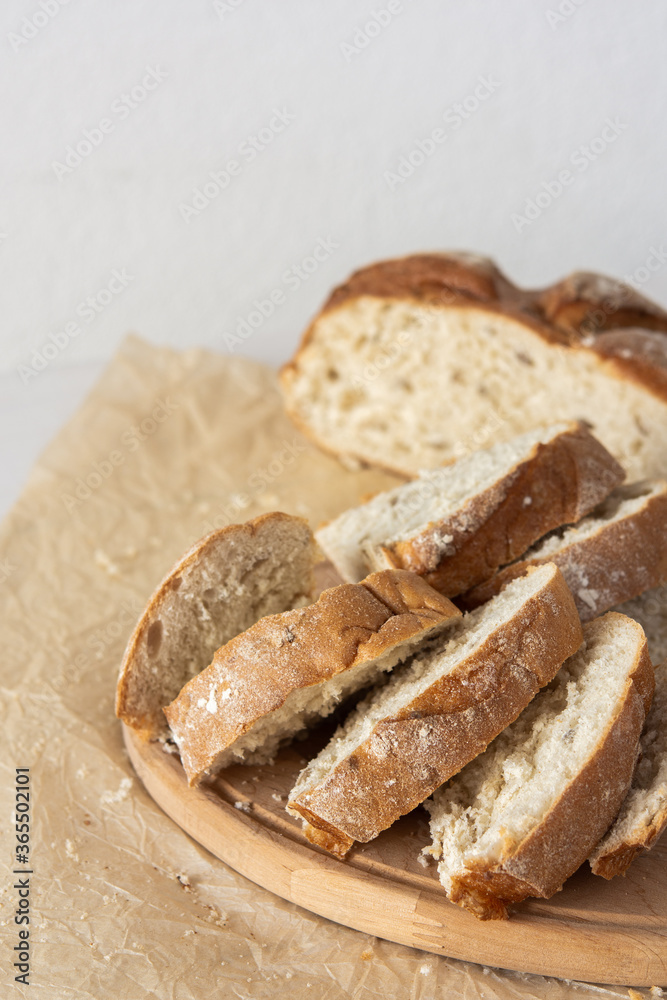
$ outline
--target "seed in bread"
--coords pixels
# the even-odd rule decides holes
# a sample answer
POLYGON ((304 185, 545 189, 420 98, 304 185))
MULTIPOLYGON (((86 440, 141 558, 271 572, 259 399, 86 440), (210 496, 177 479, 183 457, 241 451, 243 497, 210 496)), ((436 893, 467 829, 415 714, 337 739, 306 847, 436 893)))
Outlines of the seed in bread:
POLYGON ((509 905, 530 896, 550 898, 587 857, 614 818, 630 784, 638 752, 639 739, 653 693, 654 677, 643 630, 635 621, 613 612, 584 625, 584 642, 580 650, 563 665, 556 678, 490 746, 426 804, 431 815, 432 853, 437 860, 440 879, 450 899, 482 919, 507 918, 509 905))
POLYGON ((589 860, 593 873, 608 879, 624 873, 635 858, 653 847, 667 826, 667 711, 667 661, 663 661, 655 670, 656 687, 654 697, 640 741, 640 756, 629 791, 612 826, 595 849, 589 860))
POLYGON ((368 842, 413 808, 484 749, 515 718, 581 643, 582 631, 571 594, 559 570, 551 563, 530 570, 525 576, 510 582, 502 593, 481 608, 466 615, 452 629, 392 675, 387 684, 357 707, 323 750, 301 773, 289 797, 288 812, 302 818, 307 839, 342 857, 355 841, 368 842))
POLYGON ((667 312, 619 282, 589 273, 575 274, 544 291, 530 292, 513 285, 490 260, 466 254, 432 253, 379 262, 360 270, 333 292, 304 335, 300 348, 280 374, 287 410, 297 425, 326 451, 411 476, 450 461, 484 443, 489 445, 553 421, 582 420, 636 479, 664 475, 667 460, 667 312))
POLYGON ((492 575, 500 566, 523 554, 530 545, 556 526, 577 521, 599 503, 625 477, 622 468, 605 449, 582 425, 561 423, 531 431, 514 439, 474 453, 447 467, 422 472, 417 479, 377 495, 363 505, 346 511, 315 534, 319 544, 346 580, 357 581, 370 570, 394 565, 420 574, 445 595, 452 598, 492 575))
POLYGON ((360 584, 345 584, 323 591, 316 604, 264 618, 217 651, 210 666, 190 681, 165 712, 190 784, 196 784, 231 763, 241 761, 257 763, 271 761, 279 745, 316 720, 331 713, 344 696, 371 684, 462 615, 458 609, 417 576, 404 571, 389 570, 373 574, 360 584))
POLYGON ((524 553, 522 557, 461 597, 459 603, 466 608, 476 607, 497 593, 507 581, 525 572, 528 566, 552 560, 559 566, 572 592, 582 621, 591 620, 618 604, 627 601, 667 580, 667 482, 660 480, 647 480, 617 488, 589 515, 573 526, 557 529, 524 553))
POLYGON ((232 525, 213 532, 195 544, 164 578, 150 599, 130 639, 124 656, 117 688, 116 713, 124 723, 149 738, 169 734, 162 708, 173 700, 186 682, 210 663, 215 650, 263 616, 290 608, 308 599, 313 587, 314 541, 306 520, 274 511, 242 524, 232 525))

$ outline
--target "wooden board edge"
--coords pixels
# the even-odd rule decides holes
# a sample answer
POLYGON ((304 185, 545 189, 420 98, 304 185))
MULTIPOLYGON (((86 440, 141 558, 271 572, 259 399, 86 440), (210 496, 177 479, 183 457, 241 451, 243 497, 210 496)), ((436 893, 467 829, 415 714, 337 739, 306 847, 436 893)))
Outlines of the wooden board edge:
POLYGON ((133 730, 123 725, 124 742, 132 765, 151 798, 178 826, 214 855, 254 883, 303 908, 345 926, 413 948, 496 968, 599 984, 643 987, 667 984, 667 935, 643 927, 639 938, 635 928, 584 921, 551 919, 529 914, 516 914, 508 921, 481 922, 434 891, 416 889, 375 874, 360 871, 314 847, 305 846, 265 827, 249 813, 235 808, 204 787, 189 789, 178 757, 160 750, 159 745, 143 741, 133 730))

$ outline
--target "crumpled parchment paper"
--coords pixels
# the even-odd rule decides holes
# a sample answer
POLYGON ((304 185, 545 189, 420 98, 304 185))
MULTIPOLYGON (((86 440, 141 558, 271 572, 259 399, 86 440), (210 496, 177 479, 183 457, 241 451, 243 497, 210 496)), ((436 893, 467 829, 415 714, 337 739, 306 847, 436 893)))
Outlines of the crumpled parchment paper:
POLYGON ((625 988, 588 986, 488 969, 410 949, 336 925, 276 897, 232 871, 183 833, 150 799, 128 763, 113 705, 118 668, 127 639, 145 602, 164 573, 196 538, 218 526, 276 509, 307 516, 313 525, 396 480, 378 471, 349 471, 305 442, 283 414, 274 372, 256 363, 197 350, 180 353, 152 347, 132 336, 122 347, 82 407, 39 459, 22 497, 0 528, 0 599, 4 620, 0 699, 3 838, 10 829, 0 857, 3 996, 108 1000, 199 1000, 203 998, 395 998, 403 1000, 498 998, 628 997, 625 988), (10 956, 17 939, 12 868, 15 767, 31 768, 32 810, 31 986, 15 985, 10 956))

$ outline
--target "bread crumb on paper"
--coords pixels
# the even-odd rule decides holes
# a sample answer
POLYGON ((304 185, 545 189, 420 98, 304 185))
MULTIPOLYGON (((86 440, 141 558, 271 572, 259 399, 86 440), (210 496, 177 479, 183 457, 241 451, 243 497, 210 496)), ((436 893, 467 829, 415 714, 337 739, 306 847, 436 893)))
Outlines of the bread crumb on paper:
POLYGON ((108 804, 117 803, 125 800, 128 796, 130 790, 133 784, 133 780, 127 777, 122 779, 118 790, 114 792, 107 790, 102 793, 100 797, 100 802, 103 804, 108 804))
POLYGON ((73 841, 68 838, 65 842, 65 849, 66 855, 75 861, 79 862, 79 857, 75 849, 75 845, 73 841))
POLYGON ((274 493, 263 493, 256 498, 259 505, 268 509, 274 509, 278 507, 280 502, 279 497, 274 493))
POLYGON ((109 576, 119 576, 120 574, 117 566, 110 558, 107 553, 100 549, 96 549, 94 553, 94 560, 95 564, 106 571, 109 576))
POLYGON ((362 952, 360 956, 361 960, 366 961, 370 961, 373 957, 373 953, 372 949, 368 948, 362 952))
POLYGON ((206 919, 208 922, 216 924, 217 926, 224 927, 226 923, 227 917, 216 907, 210 904, 204 904, 210 912, 206 919))

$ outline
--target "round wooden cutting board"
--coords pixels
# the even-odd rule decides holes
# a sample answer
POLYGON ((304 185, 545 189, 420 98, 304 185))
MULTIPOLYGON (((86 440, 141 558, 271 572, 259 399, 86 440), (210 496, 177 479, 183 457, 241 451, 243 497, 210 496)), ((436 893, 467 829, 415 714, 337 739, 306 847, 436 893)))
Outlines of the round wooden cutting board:
POLYGON ((306 842, 299 825, 283 808, 299 771, 331 735, 331 726, 323 726, 313 737, 282 750, 273 765, 227 768, 211 786, 189 789, 177 754, 167 753, 161 743, 143 743, 132 730, 124 728, 125 741, 132 763, 150 795, 179 826, 220 859, 257 884, 309 910, 349 927, 420 949, 486 965, 589 982, 638 986, 667 985, 667 838, 631 866, 626 876, 607 881, 592 875, 586 863, 551 900, 529 900, 517 906, 510 920, 482 922, 447 900, 433 863, 423 867, 418 852, 429 842, 426 812, 419 808, 367 845, 356 845, 343 862, 306 842))

